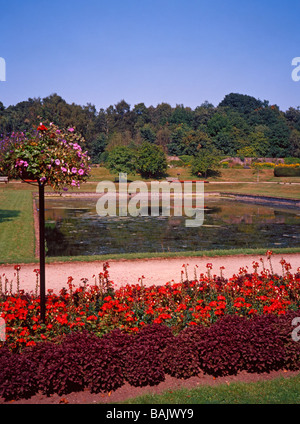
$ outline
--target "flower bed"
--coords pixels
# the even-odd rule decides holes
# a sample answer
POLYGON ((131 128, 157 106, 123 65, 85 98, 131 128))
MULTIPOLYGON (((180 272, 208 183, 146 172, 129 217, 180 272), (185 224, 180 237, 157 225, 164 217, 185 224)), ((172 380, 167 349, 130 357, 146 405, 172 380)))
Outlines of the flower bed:
MULTIPOLYGON (((137 284, 115 289, 109 278, 107 263, 91 285, 83 279, 81 287, 75 288, 70 276, 67 289, 63 289, 58 295, 48 290, 46 324, 40 322, 39 298, 37 293, 23 293, 18 284, 16 294, 10 293, 11 287, 6 279, 0 283, 0 317, 6 320, 6 340, 1 347, 0 395, 6 399, 30 396, 40 390, 46 394, 56 393, 64 394, 87 387, 93 392, 114 390, 126 381, 135 386, 152 385, 163 381, 166 374, 181 378, 187 378, 202 371, 214 375, 234 374, 240 371, 262 372, 286 368, 299 370, 300 344, 292 339, 292 319, 300 315, 300 269, 292 275, 289 264, 282 260, 282 275, 273 275, 271 261, 271 252, 267 252, 271 270, 266 270, 262 259, 263 270, 258 274, 259 262, 253 262, 253 273, 241 268, 238 274, 224 280, 221 267, 219 276, 212 275, 212 265, 207 263, 207 272, 198 276, 195 268, 193 280, 188 277, 187 266, 183 266, 181 283, 170 283, 160 286, 144 287, 142 280, 137 284)), ((16 267, 18 283, 20 267, 16 267)))

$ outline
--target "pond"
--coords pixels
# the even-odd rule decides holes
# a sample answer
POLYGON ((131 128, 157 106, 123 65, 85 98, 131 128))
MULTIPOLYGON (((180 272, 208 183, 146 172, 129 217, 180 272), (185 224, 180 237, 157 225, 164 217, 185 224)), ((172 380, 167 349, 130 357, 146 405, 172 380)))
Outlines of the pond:
POLYGON ((214 196, 205 198, 204 221, 202 226, 196 227, 185 227, 185 217, 170 216, 108 217, 99 217, 96 211, 96 198, 45 198, 47 256, 61 256, 94 255, 141 252, 176 252, 244 248, 260 248, 271 249, 277 247, 299 247, 300 237, 300 210, 282 206, 257 204, 237 201, 233 198, 222 198, 214 196))

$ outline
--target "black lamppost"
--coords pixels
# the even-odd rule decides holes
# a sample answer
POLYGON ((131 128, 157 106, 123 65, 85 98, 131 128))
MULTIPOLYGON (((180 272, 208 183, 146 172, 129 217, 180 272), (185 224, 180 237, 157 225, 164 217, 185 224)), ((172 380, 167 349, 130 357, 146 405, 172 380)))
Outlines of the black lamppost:
POLYGON ((45 194, 45 181, 39 178, 34 182, 31 180, 27 180, 20 177, 25 182, 35 186, 38 184, 39 190, 39 251, 40 273, 40 309, 41 321, 45 324, 46 316, 46 300, 45 267, 45 197, 44 192, 45 194))
POLYGON ((38 179, 39 191, 39 248, 40 270, 40 309, 41 319, 44 324, 45 322, 46 301, 45 278, 45 211, 44 192, 44 188, 45 184, 38 179))

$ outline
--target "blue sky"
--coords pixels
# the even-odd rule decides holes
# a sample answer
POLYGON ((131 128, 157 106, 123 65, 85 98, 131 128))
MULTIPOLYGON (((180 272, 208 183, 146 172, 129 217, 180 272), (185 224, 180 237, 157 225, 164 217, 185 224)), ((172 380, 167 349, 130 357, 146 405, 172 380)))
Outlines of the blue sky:
POLYGON ((275 0, 214 0, 51 0, 0 0, 0 23, 1 27, 0 56, 6 60, 6 82, 0 82, 0 99, 6 107, 29 98, 45 97, 53 93, 59 94, 69 103, 85 104, 92 103, 99 110, 124 99, 132 106, 143 101, 148 106, 166 102, 172 105, 181 104, 194 108, 207 100, 216 106, 228 93, 233 92, 250 95, 277 105, 283 110, 300 105, 300 82, 294 82, 291 77, 293 57, 300 57, 300 0, 279 1, 275 0))

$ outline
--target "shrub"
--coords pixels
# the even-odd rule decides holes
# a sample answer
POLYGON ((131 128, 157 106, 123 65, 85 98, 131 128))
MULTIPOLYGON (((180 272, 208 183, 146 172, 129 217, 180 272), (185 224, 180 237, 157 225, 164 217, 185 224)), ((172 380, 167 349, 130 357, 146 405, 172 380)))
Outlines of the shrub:
POLYGON ((155 324, 148 325, 142 328, 135 337, 135 340, 141 343, 148 343, 152 344, 153 348, 156 350, 157 354, 160 354, 170 341, 173 341, 174 337, 172 332, 170 328, 165 325, 159 324, 153 323, 155 324))
POLYGON ((119 356, 117 357, 119 357, 122 362, 123 360, 124 352, 130 344, 131 343, 131 339, 132 337, 128 334, 123 332, 122 333, 120 329, 115 329, 106 334, 101 337, 101 339, 106 345, 110 345, 114 350, 114 354, 119 356))
POLYGON ((165 375, 163 366, 155 348, 152 344, 150 339, 147 343, 145 340, 134 340, 131 346, 127 348, 126 357, 126 364, 124 370, 125 377, 129 384, 136 387, 140 387, 149 385, 151 386, 156 385, 165 380, 165 375))
POLYGON ((287 369, 296 370, 300 368, 300 341, 296 342, 292 339, 291 334, 294 328, 292 324, 293 319, 299 316, 299 311, 290 311, 284 315, 278 316, 278 320, 274 320, 274 325, 276 325, 281 340, 284 347, 285 354, 284 355, 284 362, 282 366, 287 369))
POLYGON ((37 349, 37 351, 33 350, 33 354, 30 359, 35 363, 39 363, 39 388, 43 394, 50 395, 55 393, 62 395, 81 390, 84 388, 84 382, 83 371, 80 365, 78 355, 73 348, 62 345, 58 345, 49 343, 46 348, 42 352, 37 349), (38 362, 36 355, 34 353, 35 353, 40 357, 38 362))
POLYGON ((116 146, 113 150, 109 151, 105 164, 110 171, 115 174, 123 173, 134 174, 136 168, 135 159, 135 153, 133 149, 127 146, 116 146))
POLYGON ((284 166, 283 165, 279 166, 276 166, 274 169, 274 176, 277 177, 299 177, 300 175, 300 167, 298 166, 292 165, 288 165, 284 166))
POLYGON ((134 387, 160 384, 165 378, 165 373, 177 378, 188 378, 198 374, 200 370, 214 376, 223 376, 237 373, 244 370, 248 372, 268 372, 281 369, 300 370, 300 343, 293 340, 291 336, 293 318, 299 316, 299 311, 291 311, 283 315, 270 314, 248 318, 243 316, 233 315, 223 316, 208 328, 201 325, 188 326, 175 337, 167 326, 156 324, 146 326, 136 335, 125 334, 118 330, 114 330, 100 338, 86 331, 72 333, 64 337, 60 343, 41 342, 35 346, 24 349, 22 353, 12 353, 5 346, 0 349, 1 372, 0 377, 0 396, 6 400, 27 398, 35 394, 40 390, 45 394, 50 395, 56 392, 60 395, 87 388, 92 392, 109 392, 122 386, 126 381, 134 387))
POLYGON ((108 392, 116 389, 124 384, 122 353, 131 338, 127 334, 122 334, 119 330, 115 330, 101 338, 87 332, 79 333, 68 335, 63 343, 64 348, 71 348, 76 354, 76 361, 79 365, 84 378, 84 385, 90 389, 90 391, 95 393, 102 392, 108 392))
POLYGON ((245 370, 248 372, 267 372, 284 368, 296 369, 300 369, 300 344, 292 340, 291 336, 292 328, 291 323, 293 316, 297 316, 296 312, 285 315, 277 316, 271 314, 254 317, 250 319, 245 317, 231 316, 226 316, 217 321, 209 328, 198 349, 200 360, 200 365, 203 370, 208 373, 216 376, 236 374, 240 371, 245 370))
POLYGON ((164 368, 165 373, 177 378, 181 378, 186 379, 199 374, 200 368, 200 364, 199 357, 195 348, 192 344, 187 342, 182 338, 178 337, 169 342, 161 356, 162 361, 164 368))
POLYGON ((19 354, 14 354, 4 347, 0 349, 0 362, 1 366, 0 379, 0 396, 6 400, 13 400, 25 398, 29 398, 38 392, 38 386, 37 363, 33 362, 32 359, 23 353, 19 354))
POLYGON ((115 350, 110 346, 105 346, 104 342, 103 342, 94 346, 87 355, 83 368, 86 384, 90 391, 95 393, 102 392, 107 392, 115 390, 124 384, 124 378, 122 365, 119 357, 115 355, 115 350))
POLYGON ((139 386, 156 385, 165 380, 164 368, 162 362, 162 353, 171 339, 173 341, 173 335, 170 329, 166 326, 158 324, 151 324, 153 325, 146 326, 136 335, 132 337, 132 342, 128 348, 126 354, 125 368, 124 371, 126 379, 132 386, 139 386))
POLYGON ((242 352, 244 349, 245 333, 243 333, 242 325, 245 318, 243 318, 236 316, 227 316, 221 318, 209 328, 201 342, 198 349, 201 369, 208 374, 216 376, 235 374, 242 368, 242 352))
POLYGON ((165 175, 167 168, 167 161, 166 156, 164 152, 161 147, 148 142, 144 142, 139 148, 136 155, 136 169, 140 174, 143 178, 161 177, 165 175))
POLYGON ((191 169, 193 174, 198 175, 202 174, 205 178, 210 175, 219 167, 219 163, 221 158, 220 153, 217 149, 211 146, 212 147, 200 149, 198 153, 193 158, 191 165, 191 169))
POLYGON ((258 316, 254 319, 244 323, 244 332, 247 333, 247 339, 246 343, 247 349, 244 350, 243 355, 243 368, 250 372, 269 372, 273 370, 277 370, 283 367, 285 362, 285 350, 277 327, 279 319, 273 315, 258 316))

